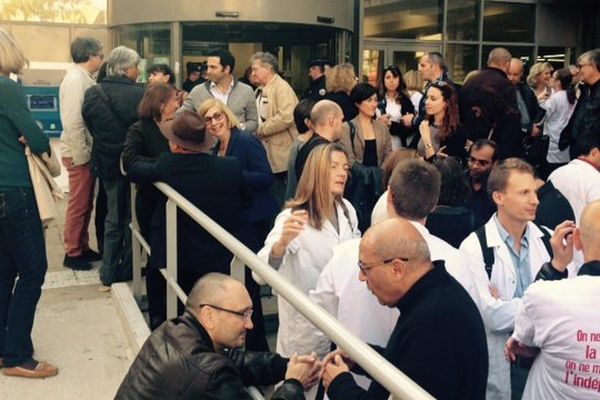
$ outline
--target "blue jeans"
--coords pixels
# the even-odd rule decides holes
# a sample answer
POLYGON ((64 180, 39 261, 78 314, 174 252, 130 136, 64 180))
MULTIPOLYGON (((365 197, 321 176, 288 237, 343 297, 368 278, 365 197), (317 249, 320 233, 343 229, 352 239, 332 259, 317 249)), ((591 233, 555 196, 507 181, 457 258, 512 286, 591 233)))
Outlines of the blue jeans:
POLYGON ((107 213, 105 222, 104 247, 102 265, 100 269, 100 279, 104 285, 110 285, 115 282, 130 280, 132 277, 132 256, 131 231, 129 227, 131 219, 130 188, 129 183, 125 178, 113 180, 102 180, 106 195, 107 207, 107 213))
POLYGON ((33 191, 27 188, 17 188, 0 192, 0 354, 6 367, 18 366, 31 361, 33 354, 33 346, 31 335, 36 307, 39 299, 47 268, 46 252, 42 226, 33 191))

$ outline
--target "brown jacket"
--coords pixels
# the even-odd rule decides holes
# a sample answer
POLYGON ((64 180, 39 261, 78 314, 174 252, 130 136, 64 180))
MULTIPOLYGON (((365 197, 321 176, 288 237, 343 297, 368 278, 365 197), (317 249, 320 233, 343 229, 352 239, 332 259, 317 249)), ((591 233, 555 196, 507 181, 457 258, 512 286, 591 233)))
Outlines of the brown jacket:
MULTIPOLYGON (((362 164, 364 155, 364 137, 359 120, 359 115, 349 122, 355 125, 356 130, 354 138, 354 145, 352 145, 351 140, 350 125, 347 123, 344 124, 344 130, 340 139, 340 143, 344 146, 350 155, 350 163, 357 162, 362 164)), ((392 145, 388 127, 379 121, 376 120, 372 122, 375 135, 378 165, 381 168, 383 164, 392 151, 392 145)))
POLYGON ((293 143, 298 134, 294 122, 293 111, 298 102, 296 95, 290 85, 282 78, 276 74, 273 79, 262 88, 262 96, 258 96, 257 101, 261 102, 258 104, 259 126, 256 132, 256 136, 261 140, 267 152, 268 159, 272 169, 273 173, 279 173, 287 171, 289 154, 293 143), (266 107, 266 112, 261 113, 261 107, 266 107))

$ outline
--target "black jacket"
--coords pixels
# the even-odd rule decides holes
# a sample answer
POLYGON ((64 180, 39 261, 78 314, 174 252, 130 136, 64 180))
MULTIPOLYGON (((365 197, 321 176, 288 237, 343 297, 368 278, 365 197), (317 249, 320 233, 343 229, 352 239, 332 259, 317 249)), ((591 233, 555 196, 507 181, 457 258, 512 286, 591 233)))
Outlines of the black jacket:
MULTIPOLYGON (((144 183, 156 181, 161 181, 169 185, 226 230, 244 243, 248 241, 248 224, 243 213, 248 204, 249 197, 243 177, 240 161, 232 157, 217 157, 207 154, 185 154, 163 153, 155 164, 142 162, 137 162, 129 168, 128 176, 132 181, 144 183)), ((229 266, 232 256, 225 247, 183 212, 179 211, 177 220, 178 244, 178 269, 189 271, 195 280, 209 272, 218 272, 229 274, 229 266)), ((152 223, 152 266, 159 268, 166 266, 166 237, 165 202, 160 202, 156 208, 152 223)), ((194 282, 179 282, 184 290, 190 289, 194 282)))
MULTIPOLYGON (((470 297, 461 285, 446 272, 443 261, 435 261, 433 269, 416 282, 400 301, 397 306, 401 313, 385 349, 379 349, 385 358, 437 399, 485 400, 488 369, 488 358, 486 336, 482 319, 477 308, 470 297)), ((389 392, 377 382, 373 381, 367 392, 355 384, 350 373, 343 373, 332 381, 328 389, 328 395, 333 400, 345 400, 362 399, 387 400, 389 392)))
MULTIPOLYGON (((194 316, 187 312, 181 316, 163 323, 147 340, 130 368, 114 399, 119 400, 193 399, 236 400, 252 399, 243 386, 274 384, 284 379, 287 364, 287 360, 274 353, 262 352, 246 352, 239 350, 231 350, 224 354, 215 352, 210 337, 194 316)), ((286 400, 300 400, 305 398, 300 382, 288 379, 275 393, 271 399, 286 400)))
POLYGON ((338 104, 341 108, 344 115, 344 121, 350 121, 355 118, 358 114, 358 110, 356 106, 350 99, 349 95, 344 92, 335 92, 331 93, 327 93, 324 98, 333 101, 338 104))
POLYGON ((515 86, 516 90, 520 93, 526 106, 530 119, 530 123, 526 131, 524 134, 530 135, 532 130, 533 124, 538 123, 542 120, 546 113, 546 111, 540 107, 536 96, 534 92, 528 85, 523 82, 520 82, 515 86))
POLYGON ((326 85, 325 76, 323 75, 315 80, 311 80, 310 84, 308 88, 303 95, 302 98, 306 98, 315 101, 321 100, 326 94, 326 85))
MULTIPOLYGON (((403 147, 408 147, 412 143, 407 142, 409 138, 413 135, 414 131, 411 126, 411 128, 405 127, 403 123, 399 122, 392 121, 389 129, 391 135, 400 137, 401 141, 403 147)), ((413 104, 409 97, 401 93, 400 97, 401 115, 411 114, 415 114, 415 109, 413 104)), ((387 102, 385 95, 379 100, 378 107, 382 114, 386 114, 387 102)))
POLYGON ((301 180, 300 179, 308 157, 314 148, 320 145, 325 144, 330 144, 331 142, 327 139, 321 136, 316 132, 315 132, 309 140, 305 144, 301 146, 296 157, 295 165, 294 165, 297 181, 301 180))
POLYGON ((138 120, 137 108, 144 94, 144 89, 136 86, 134 82, 124 76, 108 76, 98 85, 90 88, 86 91, 82 107, 82 116, 93 138, 91 165, 93 173, 98 177, 104 179, 116 179, 121 177, 119 162, 129 126, 138 120), (108 98, 108 103, 102 97, 98 87, 102 89, 108 98))
MULTIPOLYGON (((161 133, 155 121, 150 119, 142 119, 131 125, 128 131, 122 154, 123 169, 127 173, 130 167, 136 162, 142 161, 153 162, 157 160, 161 153, 169 152, 169 145, 167 140, 161 133)), ((159 199, 163 198, 161 192, 151 184, 146 183, 138 185, 138 191, 136 199, 136 214, 141 231, 146 240, 150 240, 150 226, 154 211, 159 199)))

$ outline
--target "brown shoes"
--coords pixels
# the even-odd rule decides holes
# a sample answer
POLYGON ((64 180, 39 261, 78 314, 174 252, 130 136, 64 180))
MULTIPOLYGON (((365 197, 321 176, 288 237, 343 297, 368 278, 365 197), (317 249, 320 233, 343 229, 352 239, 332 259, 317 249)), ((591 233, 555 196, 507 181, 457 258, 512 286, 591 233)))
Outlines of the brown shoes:
POLYGON ((37 379, 50 377, 54 376, 58 374, 58 368, 46 362, 39 361, 34 368, 27 368, 23 366, 9 367, 5 367, 2 371, 4 375, 37 379))

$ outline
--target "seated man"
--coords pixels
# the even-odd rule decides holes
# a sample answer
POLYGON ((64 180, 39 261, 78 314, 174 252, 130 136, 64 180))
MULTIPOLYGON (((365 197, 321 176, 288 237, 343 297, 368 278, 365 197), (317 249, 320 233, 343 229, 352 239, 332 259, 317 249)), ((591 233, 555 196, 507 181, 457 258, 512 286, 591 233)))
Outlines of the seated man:
MULTIPOLYGON (((394 218, 383 221, 368 230, 360 243, 359 279, 364 282, 380 303, 389 307, 397 307, 400 311, 400 316, 385 349, 379 349, 383 356, 434 397, 440 399, 481 399, 485 397, 487 374, 487 357, 485 331, 482 319, 475 304, 467 292, 446 270, 443 261, 436 261, 432 263, 427 243, 417 229, 409 222, 400 218, 394 218)), ((332 353, 326 360, 323 376, 323 383, 331 400, 371 399, 387 399, 389 395, 386 389, 377 382, 372 382, 367 393, 358 386, 350 374, 348 367, 339 354, 332 353)))
POLYGON ((147 400, 174 398, 181 399, 212 399, 227 400, 252 399, 243 385, 270 385, 285 379, 284 383, 277 389, 272 399, 304 399, 303 388, 312 386, 318 378, 320 364, 311 356, 292 357, 289 361, 274 353, 262 352, 245 352, 238 349, 244 346, 247 330, 252 329, 252 303, 248 293, 243 285, 229 276, 217 273, 209 273, 195 283, 186 304, 186 311, 183 315, 162 324, 146 341, 117 392, 115 400, 147 400))
MULTIPOLYGON (((600 375, 598 371, 597 353, 600 328, 600 311, 597 306, 600 302, 600 200, 589 204, 583 211, 579 228, 575 229, 573 225, 563 224, 558 227, 552 242, 555 255, 565 255, 573 256, 573 246, 583 252, 585 262, 574 279, 567 279, 556 281, 537 282, 530 286, 523 297, 523 302, 516 316, 514 333, 506 344, 505 351, 508 360, 514 361, 517 356, 527 357, 536 356, 528 377, 522 399, 598 399, 600 375)), ((561 278, 560 270, 565 273, 566 262, 562 262, 556 275, 561 278)))

